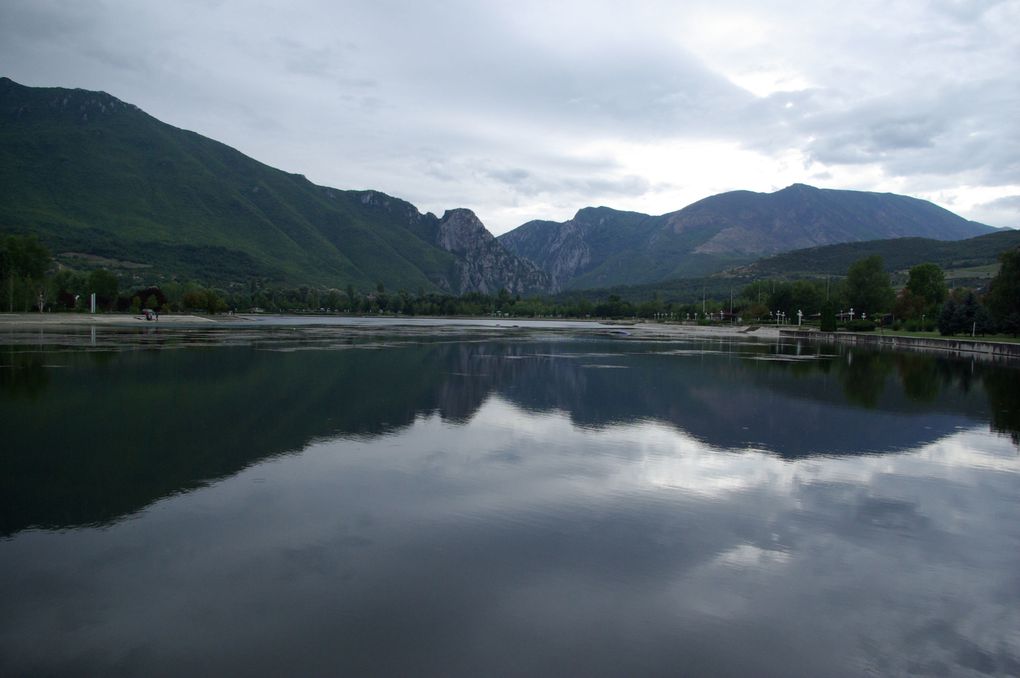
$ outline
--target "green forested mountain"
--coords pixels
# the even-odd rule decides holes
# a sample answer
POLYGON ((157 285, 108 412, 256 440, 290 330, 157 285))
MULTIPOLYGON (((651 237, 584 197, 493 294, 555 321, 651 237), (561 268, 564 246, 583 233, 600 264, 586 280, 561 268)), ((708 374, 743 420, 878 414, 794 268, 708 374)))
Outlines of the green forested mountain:
POLYGON ((921 263, 931 262, 948 271, 956 271, 994 265, 1002 252, 1020 245, 1020 230, 1004 229, 991 233, 959 241, 942 241, 925 238, 900 238, 840 244, 797 250, 762 259, 749 265, 734 269, 729 272, 736 276, 757 278, 770 277, 798 277, 824 275, 844 275, 853 262, 875 254, 881 256, 888 271, 901 271, 921 263))
POLYGON ((772 279, 794 280, 798 279, 845 276, 853 263, 873 255, 882 257, 884 269, 892 273, 896 284, 903 284, 908 269, 921 263, 936 263, 955 286, 979 287, 986 284, 998 268, 999 257, 1003 252, 1020 247, 1020 230, 1004 229, 985 235, 958 241, 942 241, 924 238, 900 238, 841 244, 797 250, 761 259, 753 263, 706 276, 677 278, 638 285, 625 285, 562 291, 556 298, 563 300, 581 298, 596 300, 615 295, 626 301, 637 302, 657 298, 665 302, 695 303, 703 298, 725 300, 755 280, 772 279))
POLYGON ((225 284, 258 278, 270 283, 368 288, 380 282, 392 289, 494 292, 503 287, 523 294, 546 288, 549 279, 532 265, 506 252, 470 212, 456 209, 441 218, 420 212, 411 204, 375 191, 344 191, 315 185, 303 177, 268 167, 223 144, 164 123, 106 93, 81 90, 24 87, 4 77, 0 82, 0 232, 36 234, 61 260, 96 261, 120 267, 152 281, 178 276, 225 284))
POLYGON ((704 276, 772 254, 806 247, 874 239, 916 236, 950 241, 988 233, 991 227, 966 220, 927 201, 899 195, 823 189, 797 184, 770 194, 734 191, 706 198, 675 212, 657 217, 603 208, 585 208, 568 222, 533 221, 499 237, 501 242, 514 252, 530 260, 549 273, 560 289, 575 289, 647 284, 678 278, 704 276))

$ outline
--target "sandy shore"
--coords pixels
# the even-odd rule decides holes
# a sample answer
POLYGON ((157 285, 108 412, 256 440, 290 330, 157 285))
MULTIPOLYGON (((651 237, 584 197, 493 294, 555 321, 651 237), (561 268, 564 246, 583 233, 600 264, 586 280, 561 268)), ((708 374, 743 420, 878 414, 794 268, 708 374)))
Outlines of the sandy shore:
POLYGON ((707 338, 716 337, 721 338, 748 337, 772 339, 780 336, 779 329, 790 329, 790 326, 777 326, 771 325, 753 326, 731 325, 708 326, 686 325, 667 323, 639 323, 625 328, 633 331, 635 336, 642 338, 660 338, 664 339, 688 337, 694 336, 707 338))
MULTIPOLYGON (((559 321, 516 319, 503 319, 490 325, 477 322, 490 320, 486 318, 467 319, 477 328, 512 327, 516 329, 527 329, 533 322, 536 329, 554 329, 586 331, 613 331, 636 338, 663 339, 690 337, 750 337, 771 339, 779 337, 779 326, 742 326, 738 325, 702 326, 687 324, 648 322, 593 322, 577 323, 576 329, 570 320, 559 321), (559 327, 548 327, 552 321, 559 327)), ((39 313, 0 314, 0 328, 35 327, 112 326, 143 326, 152 328, 162 326, 199 326, 207 328, 219 326, 234 326, 238 329, 245 325, 271 319, 264 316, 228 315, 207 316, 188 314, 162 314, 158 321, 147 321, 143 316, 127 314, 39 313)), ((450 318, 448 323, 436 324, 437 318, 398 318, 386 317, 377 329, 394 328, 399 326, 414 327, 427 331, 429 326, 451 328, 458 326, 458 318, 450 318)), ((372 327, 371 318, 352 318, 337 316, 335 324, 328 322, 317 324, 318 329, 330 327, 350 327, 344 320, 354 320, 362 329, 372 327)), ((289 327, 286 316, 273 318, 266 326, 289 327)), ((308 316, 294 316, 294 326, 307 326, 308 316)))
POLYGON ((215 324, 220 322, 212 317, 184 314, 175 314, 161 315, 158 321, 147 321, 142 315, 122 314, 49 313, 16 313, 14 314, 0 314, 0 326, 56 326, 81 326, 98 325, 131 326, 138 325, 157 326, 163 324, 198 324, 202 325, 215 324))

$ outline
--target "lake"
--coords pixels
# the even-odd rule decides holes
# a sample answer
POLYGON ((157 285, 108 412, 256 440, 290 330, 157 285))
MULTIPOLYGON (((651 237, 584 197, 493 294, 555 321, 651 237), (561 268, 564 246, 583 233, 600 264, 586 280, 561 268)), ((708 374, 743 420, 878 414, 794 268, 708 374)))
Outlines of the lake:
POLYGON ((0 675, 350 675, 807 676, 1020 675, 1020 369, 978 360, 747 338, 651 340, 593 327, 402 327, 367 325, 8 331, 0 339, 0 675))

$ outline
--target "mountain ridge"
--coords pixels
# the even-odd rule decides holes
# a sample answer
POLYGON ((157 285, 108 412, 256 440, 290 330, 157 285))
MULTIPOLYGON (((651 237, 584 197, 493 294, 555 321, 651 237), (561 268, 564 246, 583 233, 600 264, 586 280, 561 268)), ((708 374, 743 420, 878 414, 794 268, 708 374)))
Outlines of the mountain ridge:
POLYGON ((814 188, 804 184, 795 184, 769 194, 738 190, 706 197, 674 212, 657 216, 599 208, 582 208, 568 222, 531 221, 500 236, 501 243, 549 273, 558 288, 575 289, 651 283, 674 278, 706 275, 781 252, 830 244, 899 237, 925 237, 943 240, 961 239, 995 231, 992 227, 966 220, 927 201, 896 194, 814 188))
POLYGON ((533 220, 495 238, 466 207, 448 210, 440 217, 377 190, 345 190, 313 184, 303 176, 270 167, 222 143, 160 121, 139 108, 104 92, 58 88, 30 88, 0 77, 0 184, 6 191, 0 206, 0 231, 34 234, 67 262, 72 254, 131 263, 124 274, 157 280, 183 276, 232 286, 256 279, 276 284, 420 289, 455 294, 470 292, 527 294, 645 284, 677 278, 704 276, 793 249, 890 237, 966 238, 996 229, 966 220, 929 202, 896 194, 822 189, 798 183, 769 194, 738 190, 704 198, 679 210, 656 216, 604 207, 583 207, 567 222, 533 220))
POLYGON ((549 287, 547 275, 508 252, 484 229, 460 229, 461 237, 473 239, 454 251, 434 238, 444 227, 444 218, 421 212, 410 203, 374 190, 348 191, 313 184, 303 176, 272 168, 222 143, 167 124, 107 93, 78 89, 24 87, 4 77, 0 83, 0 181, 8 193, 0 205, 0 228, 9 232, 35 233, 52 250, 140 262, 158 277, 190 276, 230 285, 256 278, 278 283, 373 288, 380 282, 390 288, 425 289, 450 293, 510 291, 527 295, 549 287))

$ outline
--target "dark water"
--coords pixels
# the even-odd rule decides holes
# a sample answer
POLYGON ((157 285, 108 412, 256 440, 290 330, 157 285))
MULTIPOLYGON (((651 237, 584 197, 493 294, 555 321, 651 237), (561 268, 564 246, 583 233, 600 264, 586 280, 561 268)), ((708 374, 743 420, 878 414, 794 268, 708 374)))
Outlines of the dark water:
POLYGON ((0 675, 741 675, 1017 675, 1020 671, 1020 370, 926 355, 748 342, 660 342, 557 332, 495 333, 490 330, 449 334, 375 336, 328 330, 253 332, 161 332, 9 336, 0 356, 0 675))

